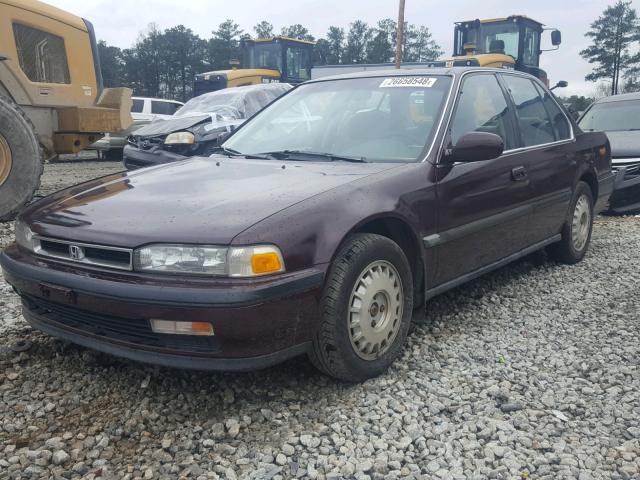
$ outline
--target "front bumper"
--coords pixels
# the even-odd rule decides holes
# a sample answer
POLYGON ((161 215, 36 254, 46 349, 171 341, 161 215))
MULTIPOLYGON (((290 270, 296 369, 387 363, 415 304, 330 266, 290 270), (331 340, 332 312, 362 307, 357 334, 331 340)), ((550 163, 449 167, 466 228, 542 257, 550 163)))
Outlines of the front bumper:
POLYGON ((157 147, 149 150, 142 150, 130 144, 124 145, 123 160, 125 167, 129 170, 151 166, 159 165, 187 159, 188 157, 167 151, 157 147))
POLYGON ((609 201, 609 212, 616 214, 620 214, 631 213, 640 211, 640 165, 636 165, 629 167, 621 167, 617 168, 615 174, 614 189, 609 201))
POLYGON ((5 278, 23 298, 23 315, 33 327, 53 335, 90 348, 134 360, 166 366, 211 370, 251 370, 265 367, 303 353, 307 350, 318 323, 318 301, 325 273, 322 268, 305 270, 276 277, 237 281, 233 279, 181 279, 99 270, 80 269, 73 265, 47 261, 22 251, 13 245, 0 254, 0 262, 5 278), (159 334, 150 331, 150 318, 172 320, 212 322, 214 337, 199 337, 159 334))

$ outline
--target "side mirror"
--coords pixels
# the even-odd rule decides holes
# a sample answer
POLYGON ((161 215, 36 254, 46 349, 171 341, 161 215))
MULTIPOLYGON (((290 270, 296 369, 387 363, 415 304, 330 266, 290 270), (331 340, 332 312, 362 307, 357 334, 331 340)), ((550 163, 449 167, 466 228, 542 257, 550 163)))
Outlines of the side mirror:
POLYGON ((553 90, 557 88, 565 88, 568 86, 568 82, 563 80, 559 80, 554 86, 549 89, 552 90, 553 90))
POLYGON ((562 40, 561 36, 561 32, 558 30, 552 30, 551 33, 551 41, 553 46, 558 46, 560 45, 562 40))
POLYGON ((498 157, 503 153, 504 147, 504 143, 501 137, 492 133, 482 132, 469 132, 461 137, 454 146, 447 158, 447 163, 463 162, 465 163, 482 161, 494 159, 498 157))

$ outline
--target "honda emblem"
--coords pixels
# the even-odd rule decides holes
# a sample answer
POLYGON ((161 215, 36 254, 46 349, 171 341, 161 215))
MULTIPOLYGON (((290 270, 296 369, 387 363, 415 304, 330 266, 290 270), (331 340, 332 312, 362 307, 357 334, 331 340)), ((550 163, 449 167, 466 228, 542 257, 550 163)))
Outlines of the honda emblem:
POLYGON ((69 248, 69 254, 71 259, 76 261, 81 260, 83 259, 84 255, 83 249, 79 246, 75 245, 70 245, 69 248))

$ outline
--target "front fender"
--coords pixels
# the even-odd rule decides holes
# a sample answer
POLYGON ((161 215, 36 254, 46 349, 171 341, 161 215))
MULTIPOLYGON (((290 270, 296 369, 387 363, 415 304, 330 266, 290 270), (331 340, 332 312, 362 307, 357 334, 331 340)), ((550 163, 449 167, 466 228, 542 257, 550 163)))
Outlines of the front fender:
POLYGON ((384 217, 397 219, 409 226, 417 239, 424 235, 425 229, 435 229, 436 223, 435 198, 435 186, 429 179, 429 170, 434 167, 427 163, 403 165, 399 168, 368 176, 310 198, 288 208, 254 225, 234 238, 232 244, 274 243, 281 248, 287 270, 294 270, 331 262, 338 248, 346 237, 367 223, 384 217))

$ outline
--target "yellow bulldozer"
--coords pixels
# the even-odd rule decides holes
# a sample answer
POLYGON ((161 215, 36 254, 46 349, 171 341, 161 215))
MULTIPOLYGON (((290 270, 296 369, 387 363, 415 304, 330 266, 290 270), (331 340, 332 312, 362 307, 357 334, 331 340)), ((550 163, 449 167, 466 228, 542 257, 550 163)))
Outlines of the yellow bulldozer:
POLYGON ((301 83, 311 78, 312 53, 315 42, 295 39, 283 36, 276 36, 271 38, 255 39, 242 39, 241 46, 243 57, 242 61, 232 61, 233 68, 226 70, 211 71, 196 75, 194 85, 194 96, 198 96, 204 93, 231 87, 274 82, 282 82, 294 84, 301 83), (236 67, 242 63, 241 69, 236 67))
POLYGON ((0 0, 0 221, 11 217, 32 198, 39 185, 44 160, 64 153, 76 153, 102 137, 104 133, 122 131, 131 125, 131 90, 126 88, 103 88, 102 77, 95 34, 92 24, 86 20, 36 0, 0 0))
POLYGON ((474 66, 513 69, 530 73, 548 84, 548 78, 546 72, 539 67, 540 54, 546 50, 541 49, 542 32, 551 30, 551 38, 552 50, 558 49, 561 42, 561 31, 551 28, 545 28, 543 24, 523 15, 513 15, 508 17, 480 20, 463 21, 455 23, 454 38, 454 55, 449 58, 435 62, 429 62, 433 66, 474 66))

